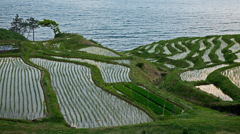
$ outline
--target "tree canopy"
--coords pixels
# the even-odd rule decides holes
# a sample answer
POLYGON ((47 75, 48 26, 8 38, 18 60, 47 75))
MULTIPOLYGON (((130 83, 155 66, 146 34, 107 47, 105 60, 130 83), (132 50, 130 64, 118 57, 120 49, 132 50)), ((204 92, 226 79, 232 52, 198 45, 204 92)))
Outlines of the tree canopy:
POLYGON ((44 21, 39 21, 38 24, 39 25, 43 27, 50 27, 53 31, 55 35, 61 33, 59 27, 58 26, 59 24, 52 20, 46 19, 42 20, 44 21))
POLYGON ((14 19, 13 17, 13 21, 11 23, 11 28, 9 30, 16 32, 20 34, 24 35, 24 34, 27 30, 27 25, 23 18, 20 18, 18 14, 17 13, 14 19))
POLYGON ((27 25, 29 29, 29 33, 31 29, 33 32, 33 42, 34 40, 34 31, 36 28, 40 28, 39 27, 38 23, 39 21, 31 17, 30 18, 26 20, 27 25))
POLYGON ((59 28, 58 25, 60 25, 56 22, 52 20, 48 19, 44 19, 43 21, 39 21, 35 19, 32 17, 31 17, 28 19, 24 20, 23 18, 19 17, 19 16, 17 13, 14 19, 13 17, 13 21, 11 23, 11 28, 9 30, 16 32, 23 35, 28 31, 28 36, 31 30, 33 34, 33 40, 34 42, 34 37, 35 29, 38 28, 40 27, 38 26, 46 27, 50 27, 53 31, 55 35, 56 37, 56 35, 61 33, 59 28))
POLYGON ((37 28, 39 28, 38 21, 39 20, 37 20, 32 17, 28 18, 30 19, 24 20, 23 18, 19 17, 19 16, 17 13, 14 19, 13 17, 13 21, 11 23, 11 28, 8 30, 16 32, 23 35, 28 31, 29 31, 28 34, 28 36, 31 30, 33 33, 33 42, 34 40, 34 30, 37 28))

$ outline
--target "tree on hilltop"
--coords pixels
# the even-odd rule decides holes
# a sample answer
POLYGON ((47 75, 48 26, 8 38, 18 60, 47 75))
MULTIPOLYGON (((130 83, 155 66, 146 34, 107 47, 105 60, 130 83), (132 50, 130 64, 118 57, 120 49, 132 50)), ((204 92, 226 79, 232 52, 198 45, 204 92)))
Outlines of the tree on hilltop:
POLYGON ((28 31, 28 36, 31 30, 33 34, 33 40, 34 42, 35 34, 35 29, 38 28, 40 27, 38 26, 46 27, 50 27, 53 31, 56 37, 56 34, 60 34, 61 33, 59 28, 58 26, 59 24, 52 20, 46 19, 42 20, 44 21, 39 21, 35 19, 32 17, 31 17, 25 21, 23 18, 19 17, 19 16, 17 13, 14 19, 13 17, 13 21, 11 23, 11 28, 9 30, 16 32, 23 35, 28 31))
POLYGON ((54 34, 55 35, 61 33, 59 27, 58 26, 59 24, 52 20, 46 19, 42 20, 44 21, 39 21, 38 24, 39 25, 43 27, 49 27, 53 30, 54 34))
POLYGON ((34 42, 35 30, 37 28, 39 28, 38 21, 31 17, 25 21, 23 18, 19 17, 19 16, 17 13, 14 19, 13 17, 13 21, 11 23, 11 28, 9 30, 16 32, 23 35, 28 31, 29 31, 28 36, 31 30, 32 30, 33 34, 33 40, 34 42))
POLYGON ((31 17, 30 18, 26 20, 27 25, 29 29, 29 33, 31 29, 33 33, 33 42, 34 40, 35 32, 34 32, 36 28, 40 28, 39 27, 38 23, 39 21, 31 17))
POLYGON ((27 25, 23 18, 20 18, 18 14, 17 13, 14 19, 13 17, 13 21, 11 23, 11 28, 8 30, 16 32, 20 34, 24 35, 24 34, 27 30, 27 25))

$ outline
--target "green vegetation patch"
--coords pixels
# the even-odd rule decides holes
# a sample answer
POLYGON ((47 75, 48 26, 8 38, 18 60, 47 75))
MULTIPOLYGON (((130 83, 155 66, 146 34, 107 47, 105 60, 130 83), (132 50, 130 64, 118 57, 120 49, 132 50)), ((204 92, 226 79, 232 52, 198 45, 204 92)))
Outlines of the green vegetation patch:
POLYGON ((17 40, 26 41, 29 40, 22 35, 20 34, 19 33, 4 29, 0 28, 0 40, 17 40))
POLYGON ((135 92, 139 94, 153 102, 162 107, 163 107, 172 112, 175 114, 179 114, 182 113, 182 109, 181 108, 177 106, 165 99, 152 92, 142 88, 133 84, 126 84, 125 86, 131 89, 135 92))
POLYGON ((135 101, 148 108, 149 108, 157 114, 162 115, 172 115, 172 112, 171 112, 164 108, 151 101, 143 96, 142 96, 139 94, 126 87, 122 85, 114 85, 114 89, 115 88, 127 96, 130 100, 135 101))

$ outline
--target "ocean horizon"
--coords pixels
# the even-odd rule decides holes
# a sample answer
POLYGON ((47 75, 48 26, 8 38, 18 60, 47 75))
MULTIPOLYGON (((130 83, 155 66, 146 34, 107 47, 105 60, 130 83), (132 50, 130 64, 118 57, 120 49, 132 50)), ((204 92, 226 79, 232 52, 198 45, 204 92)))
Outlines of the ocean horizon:
MULTIPOLYGON (((38 20, 49 19, 56 21, 59 25, 62 32, 81 34, 88 39, 92 39, 98 42, 104 46, 108 47, 117 51, 124 51, 136 48, 137 47, 161 40, 165 40, 180 37, 196 37, 209 35, 240 34, 240 2, 237 0, 213 0, 209 1, 205 0, 147 0, 67 0, 1 0, 0 11, 0 28, 8 29, 12 20, 16 14, 25 19, 32 17, 38 20)), ((38 28, 35 35, 35 39, 40 41, 53 38, 54 34, 49 28, 38 28)), ((31 34, 28 39, 32 39, 31 34)))

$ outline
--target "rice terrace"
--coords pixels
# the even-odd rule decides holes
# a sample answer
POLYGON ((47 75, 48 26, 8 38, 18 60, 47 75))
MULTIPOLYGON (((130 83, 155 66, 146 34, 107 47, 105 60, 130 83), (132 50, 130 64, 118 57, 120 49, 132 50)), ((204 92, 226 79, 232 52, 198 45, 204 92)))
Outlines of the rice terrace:
POLYGON ((118 133, 136 133, 140 134, 153 133, 240 133, 239 125, 240 103, 239 65, 240 57, 240 35, 221 35, 201 37, 187 37, 168 40, 163 40, 128 51, 118 52, 105 47, 94 41, 88 40, 78 34, 58 33, 55 38, 44 41, 30 41, 18 34, 9 32, 8 36, 0 40, 0 133, 7 133, 118 133))

